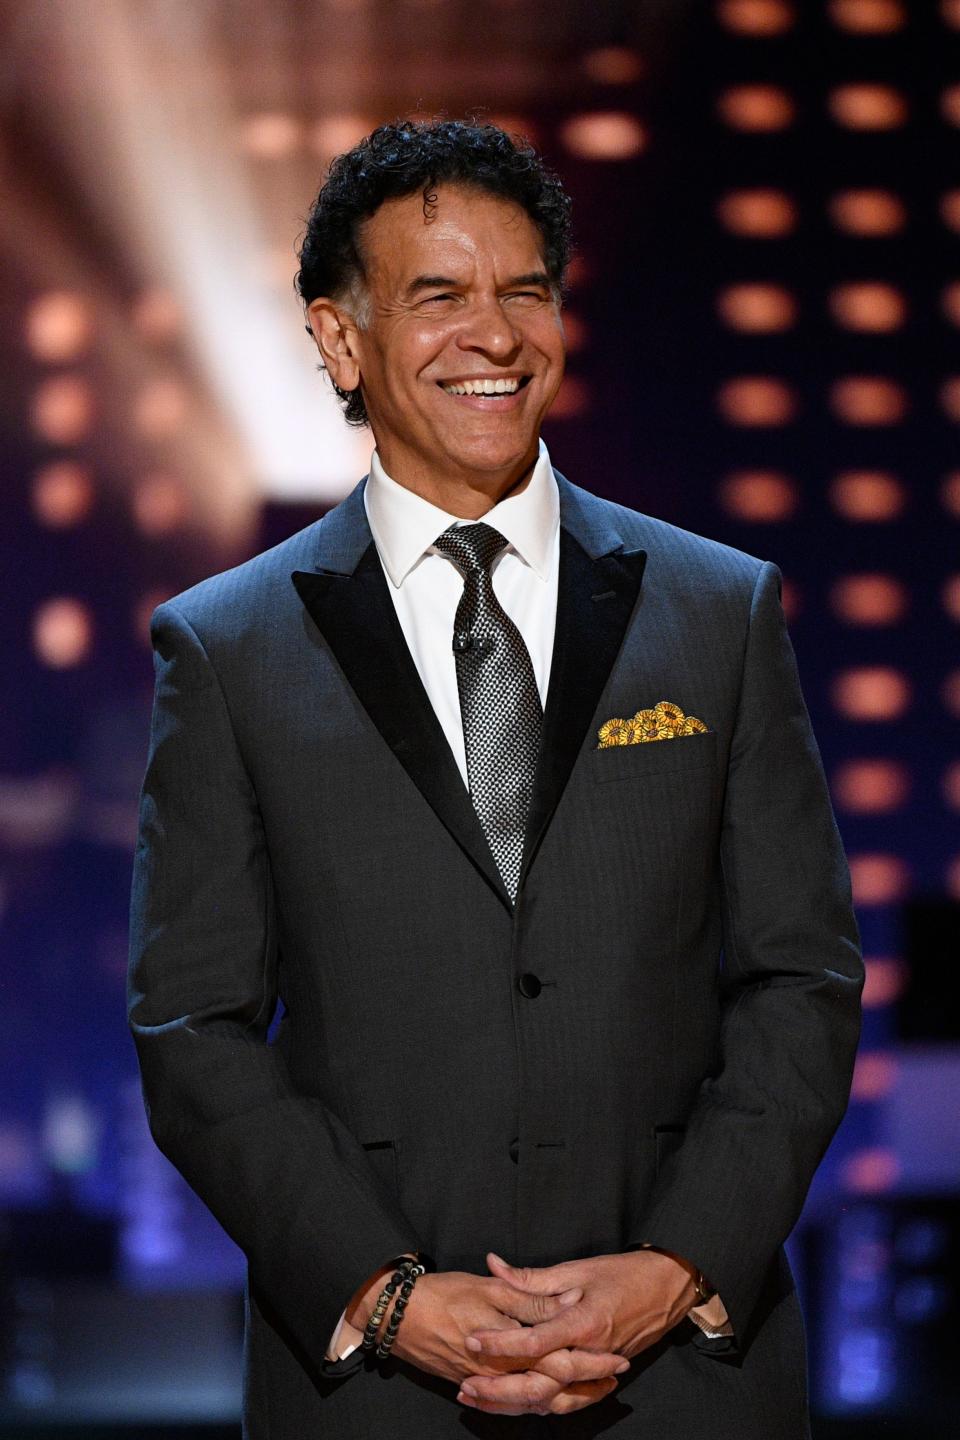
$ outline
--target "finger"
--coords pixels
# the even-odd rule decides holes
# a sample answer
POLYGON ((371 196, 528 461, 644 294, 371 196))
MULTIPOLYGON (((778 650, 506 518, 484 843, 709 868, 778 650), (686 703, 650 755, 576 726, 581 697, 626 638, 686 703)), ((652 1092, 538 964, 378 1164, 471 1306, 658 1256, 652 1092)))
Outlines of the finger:
POLYGON ((560 1315, 539 1324, 504 1331, 477 1328, 465 1337, 465 1347, 473 1354, 538 1358, 552 1351, 584 1343, 586 1318, 580 1305, 568 1306, 560 1315))
POLYGON ((568 1386, 577 1382, 607 1378, 613 1375, 625 1374, 630 1368, 630 1361, 616 1352, 596 1352, 583 1349, 562 1349, 544 1356, 532 1364, 532 1368, 568 1386))
POLYGON ((577 1303, 582 1298, 583 1290, 581 1286, 576 1286, 558 1295, 545 1295, 518 1290, 506 1282, 488 1296, 500 1311, 528 1324, 540 1323, 562 1313, 570 1305, 577 1303))
POLYGON ((607 1378, 563 1389, 551 1403, 549 1413, 562 1414, 585 1408, 603 1399, 617 1389, 618 1380, 614 1377, 607 1378))
POLYGON ((478 1394, 472 1395, 461 1389, 457 1396, 458 1401, 469 1408, 481 1410, 485 1413, 517 1415, 530 1413, 544 1415, 569 1413, 595 1403, 616 1389, 617 1381, 612 1377, 582 1384, 570 1389, 561 1389, 550 1399, 540 1399, 537 1391, 531 1389, 525 1393, 539 1397, 531 1400, 512 1398, 508 1401, 502 1397, 490 1398, 489 1391, 490 1377, 473 1377, 463 1383, 477 1389, 478 1394), (473 1386, 476 1378, 487 1382, 484 1395, 479 1393, 479 1386, 473 1386))
POLYGON ((475 1375, 463 1378, 457 1398, 466 1402, 472 1400, 475 1408, 487 1409, 497 1407, 496 1413, 522 1413, 548 1406, 563 1389, 563 1384, 535 1371, 519 1371, 499 1376, 475 1375))
POLYGON ((587 1278, 586 1267, 577 1261, 570 1261, 547 1267, 515 1267, 494 1252, 487 1252, 486 1256, 489 1270, 495 1274, 521 1289, 540 1294, 557 1294, 576 1284, 584 1284, 587 1278))

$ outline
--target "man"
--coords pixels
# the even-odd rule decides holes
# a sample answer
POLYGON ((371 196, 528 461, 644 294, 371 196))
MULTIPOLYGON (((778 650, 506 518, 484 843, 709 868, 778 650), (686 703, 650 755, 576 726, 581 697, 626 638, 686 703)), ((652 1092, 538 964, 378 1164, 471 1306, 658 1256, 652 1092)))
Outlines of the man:
POLYGON ((568 198, 534 154, 491 125, 385 125, 336 162, 310 216, 297 282, 322 360, 352 422, 369 420, 377 444, 369 476, 321 520, 256 558, 159 605, 152 620, 158 685, 133 884, 129 1010, 153 1137, 248 1256, 243 1434, 251 1439, 545 1435, 793 1440, 809 1435, 802 1321, 783 1245, 846 1104, 858 1031, 862 964, 846 866, 781 610, 777 566, 589 494, 554 471, 538 435, 564 371, 560 294, 568 250, 568 198), (423 1261, 387 1360, 357 1342, 401 1255, 423 1261), (266 1040, 279 996, 285 1008, 272 1044, 266 1040))

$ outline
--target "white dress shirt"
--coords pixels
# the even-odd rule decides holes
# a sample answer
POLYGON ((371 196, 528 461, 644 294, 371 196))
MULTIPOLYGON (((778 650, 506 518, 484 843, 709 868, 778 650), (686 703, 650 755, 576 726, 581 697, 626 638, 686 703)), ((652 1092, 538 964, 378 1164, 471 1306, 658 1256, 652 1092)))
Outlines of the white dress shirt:
MULTIPOLYGON (((477 522, 452 515, 390 478, 374 450, 363 495, 366 514, 402 630, 421 679, 464 780, 469 785, 452 636, 455 615, 465 584, 452 559, 435 548, 434 539, 451 526, 477 522)), ((490 567, 493 589, 504 610, 517 627, 529 652, 542 704, 546 705, 555 628, 559 566, 559 492, 546 447, 541 439, 538 458, 525 488, 494 505, 481 519, 500 532, 509 543, 490 567)), ((357 1347, 350 1344, 338 1355, 337 1342, 345 1316, 344 1310, 328 1345, 327 1359, 343 1359, 357 1347)), ((715 1326, 720 1316, 712 1310, 709 1320, 715 1326)))

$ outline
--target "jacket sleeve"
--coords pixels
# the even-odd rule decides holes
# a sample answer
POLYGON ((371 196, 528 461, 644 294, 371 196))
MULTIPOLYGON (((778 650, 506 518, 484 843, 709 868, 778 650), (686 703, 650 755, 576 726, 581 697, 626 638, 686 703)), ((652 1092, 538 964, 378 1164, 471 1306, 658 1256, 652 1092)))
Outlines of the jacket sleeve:
POLYGON ((142 789, 131 895, 128 1016, 138 1056, 145 1104, 153 1139, 247 1256, 249 1279, 317 1371, 333 1374, 323 1354, 346 1297, 390 1256, 419 1250, 418 1238, 369 1163, 367 1154, 337 1114, 295 1087, 280 1051, 266 1040, 277 999, 277 939, 270 862, 256 796, 240 755, 220 682, 193 627, 171 601, 156 608, 151 623, 156 682, 148 761, 142 789))
POLYGON ((698 1089, 682 1143, 664 1165, 636 1240, 682 1255, 700 1268, 722 1295, 740 1349, 748 1339, 752 1315, 776 1255, 800 1214, 813 1175, 846 1109, 860 1027, 860 1001, 864 972, 849 874, 781 605, 781 571, 765 561, 757 577, 752 599, 736 722, 729 755, 719 856, 724 959, 720 979, 720 1025, 717 1061, 698 1089))

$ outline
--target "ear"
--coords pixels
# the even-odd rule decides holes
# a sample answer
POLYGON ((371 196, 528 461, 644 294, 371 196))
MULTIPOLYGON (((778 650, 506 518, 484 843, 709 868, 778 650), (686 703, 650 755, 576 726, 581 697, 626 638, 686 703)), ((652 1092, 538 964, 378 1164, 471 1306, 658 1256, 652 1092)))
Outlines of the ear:
POLYGON ((360 383, 358 332, 353 318, 328 297, 316 297, 307 308, 307 318, 324 365, 335 384, 344 391, 353 391, 360 383))

